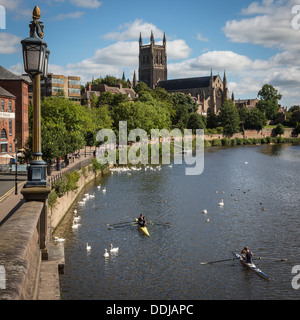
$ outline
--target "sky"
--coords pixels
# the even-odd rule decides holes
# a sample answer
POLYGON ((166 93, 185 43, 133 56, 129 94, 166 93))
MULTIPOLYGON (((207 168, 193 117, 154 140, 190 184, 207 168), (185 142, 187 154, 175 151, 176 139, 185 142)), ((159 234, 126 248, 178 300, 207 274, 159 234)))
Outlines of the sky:
POLYGON ((132 80, 134 71, 138 74, 139 36, 141 31, 144 44, 149 43, 151 31, 154 33, 155 43, 160 44, 165 31, 167 40, 168 79, 208 76, 212 68, 213 74, 223 76, 225 69, 230 94, 234 92, 235 99, 253 99, 264 84, 271 84, 282 94, 281 105, 289 107, 300 103, 300 0, 216 0, 212 1, 194 0, 153 0, 149 1, 135 0, 0 0, 0 65, 17 74, 24 73, 20 41, 29 36, 29 24, 32 19, 33 8, 38 5, 41 11, 41 20, 44 25, 44 38, 50 50, 49 72, 57 74, 80 76, 83 86, 87 81, 108 75, 121 78, 124 70, 126 79, 132 80))

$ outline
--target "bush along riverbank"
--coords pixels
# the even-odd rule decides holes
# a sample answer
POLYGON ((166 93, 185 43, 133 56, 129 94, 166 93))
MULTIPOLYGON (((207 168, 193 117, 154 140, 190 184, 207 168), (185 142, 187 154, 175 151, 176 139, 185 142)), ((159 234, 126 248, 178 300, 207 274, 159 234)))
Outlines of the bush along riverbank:
POLYGON ((247 145, 254 145, 271 144, 288 143, 298 145, 300 145, 300 138, 285 138, 278 136, 280 137, 269 137, 269 136, 265 138, 232 138, 234 139, 227 138, 208 140, 204 140, 204 146, 206 147, 223 146, 228 146, 247 145))
POLYGON ((84 187, 93 180, 107 171, 109 166, 108 164, 100 165, 96 159, 92 159, 91 163, 87 166, 83 167, 79 170, 75 170, 71 172, 67 172, 62 175, 61 179, 57 180, 52 186, 51 191, 49 195, 48 201, 50 214, 51 225, 52 231, 57 227, 84 187))

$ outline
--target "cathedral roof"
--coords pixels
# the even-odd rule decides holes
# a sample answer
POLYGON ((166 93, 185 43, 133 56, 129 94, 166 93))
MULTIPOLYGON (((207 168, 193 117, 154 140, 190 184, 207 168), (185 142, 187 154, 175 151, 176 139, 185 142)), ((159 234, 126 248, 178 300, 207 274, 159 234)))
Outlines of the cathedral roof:
MULTIPOLYGON (((183 79, 179 79, 169 80, 159 81, 158 86, 166 89, 167 91, 170 90, 190 89, 195 88, 208 88, 210 84, 210 76, 205 76, 203 77, 187 78, 183 79)), ((213 76, 213 77, 214 82, 217 76, 213 76)))

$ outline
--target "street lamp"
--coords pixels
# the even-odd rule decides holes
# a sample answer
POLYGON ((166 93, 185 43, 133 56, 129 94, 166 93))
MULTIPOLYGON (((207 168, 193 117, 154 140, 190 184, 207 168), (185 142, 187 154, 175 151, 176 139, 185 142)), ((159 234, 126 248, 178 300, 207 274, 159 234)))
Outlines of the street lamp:
POLYGON ((15 148, 16 156, 15 171, 15 195, 19 194, 18 193, 18 184, 17 186, 18 182, 18 154, 17 156, 18 150, 17 146, 18 140, 18 138, 15 138, 14 140, 15 148))
POLYGON ((30 29, 30 37, 21 41, 23 53, 24 67, 25 72, 29 74, 33 80, 33 128, 32 137, 33 143, 32 147, 33 159, 30 163, 30 166, 28 170, 28 174, 26 186, 42 186, 47 185, 46 174, 46 164, 42 159, 41 136, 41 110, 40 106, 41 100, 41 75, 47 76, 48 66, 48 61, 50 52, 47 48, 47 43, 42 40, 44 35, 42 22, 38 21, 41 15, 39 7, 35 6, 33 13, 31 24, 29 25, 30 29))

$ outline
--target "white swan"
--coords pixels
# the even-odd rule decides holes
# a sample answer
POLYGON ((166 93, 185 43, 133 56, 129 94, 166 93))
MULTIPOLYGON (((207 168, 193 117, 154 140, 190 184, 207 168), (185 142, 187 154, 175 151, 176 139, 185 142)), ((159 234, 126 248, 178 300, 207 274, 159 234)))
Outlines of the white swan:
POLYGON ((105 188, 102 190, 104 194, 106 192, 106 188, 105 188))
POLYGON ((77 214, 77 210, 75 208, 74 213, 77 214))
POLYGON ((209 222, 209 218, 205 220, 207 221, 206 222, 208 223, 209 222))
POLYGON ((74 217, 73 220, 76 222, 78 222, 81 218, 79 215, 78 217, 74 217))
POLYGON ((89 251, 91 250, 91 246, 88 245, 88 242, 86 245, 86 250, 89 251))
POLYGON ((219 204, 219 206, 224 206, 224 200, 223 198, 219 204))
POLYGON ((83 195, 88 198, 89 196, 89 194, 87 193, 83 195))
POLYGON ((119 248, 118 247, 114 248, 113 249, 113 244, 110 244, 111 249, 110 250, 111 253, 114 253, 119 251, 119 248))
POLYGON ((97 189, 101 189, 101 184, 97 186, 97 189))
POLYGON ((109 252, 108 254, 107 249, 105 249, 105 252, 103 256, 105 257, 109 257, 109 252))
POLYGON ((58 242, 63 242, 66 240, 62 238, 60 238, 56 236, 55 238, 54 236, 55 241, 58 242))
POLYGON ((95 194, 90 194, 89 197, 91 198, 95 198, 95 194))
POLYGON ((73 222, 72 228, 75 229, 79 229, 77 228, 81 225, 80 224, 76 223, 73 222))
POLYGON ((207 210, 205 208, 202 212, 203 214, 207 214, 207 210))
POLYGON ((85 201, 79 201, 78 204, 81 205, 85 205, 85 201))

